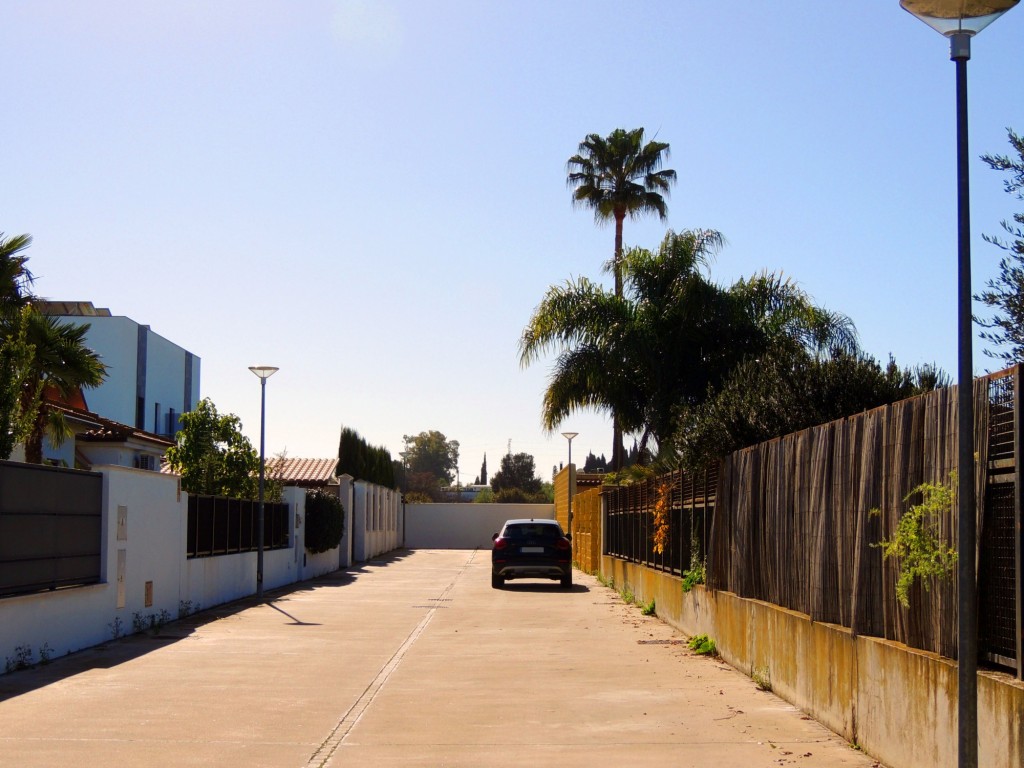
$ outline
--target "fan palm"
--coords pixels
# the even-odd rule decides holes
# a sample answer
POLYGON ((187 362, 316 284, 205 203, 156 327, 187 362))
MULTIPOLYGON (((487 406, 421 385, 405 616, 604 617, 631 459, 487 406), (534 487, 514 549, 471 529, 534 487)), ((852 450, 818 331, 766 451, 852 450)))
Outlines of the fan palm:
MULTIPOLYGON (((615 283, 615 297, 623 296, 623 279, 621 266, 623 242, 623 222, 627 216, 633 218, 655 212, 663 222, 667 217, 665 198, 677 176, 674 170, 661 168, 669 153, 669 143, 653 141, 644 143, 644 128, 631 130, 615 129, 606 138, 594 133, 587 135, 579 145, 578 152, 567 161, 567 185, 572 188, 574 205, 592 208, 598 223, 615 221, 615 243, 612 263, 615 283)), ((622 429, 617 412, 613 412, 613 443, 612 460, 615 470, 622 469, 622 429)))
POLYGON ((644 144, 644 128, 631 130, 616 129, 606 137, 591 133, 579 144, 578 153, 567 161, 567 183, 573 190, 574 205, 593 208, 596 222, 602 223, 612 220, 615 224, 615 249, 613 258, 616 296, 622 296, 623 287, 621 267, 623 222, 627 216, 634 218, 655 212, 663 222, 667 217, 667 208, 664 197, 676 179, 676 171, 661 167, 669 152, 669 144, 652 140, 644 144))
POLYGON ((34 279, 32 274, 25 266, 28 258, 23 252, 31 245, 32 237, 26 234, 5 238, 4 233, 0 231, 0 315, 6 316, 26 305, 31 298, 28 289, 34 279))
MULTIPOLYGON (((22 394, 23 402, 26 408, 37 407, 47 389, 51 388, 63 396, 69 396, 79 389, 98 386, 105 378, 106 368, 96 353, 85 345, 85 337, 90 325, 77 325, 63 322, 57 318, 32 311, 28 316, 25 339, 34 349, 29 375, 22 394)), ((38 409, 30 432, 25 442, 26 461, 30 463, 42 463, 43 438, 48 432, 58 444, 68 436, 68 430, 59 414, 38 409)))

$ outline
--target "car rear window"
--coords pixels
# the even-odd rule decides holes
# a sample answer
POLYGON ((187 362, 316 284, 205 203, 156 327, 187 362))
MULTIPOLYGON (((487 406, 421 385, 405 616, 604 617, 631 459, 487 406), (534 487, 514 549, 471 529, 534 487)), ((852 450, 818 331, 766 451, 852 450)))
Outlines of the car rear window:
POLYGON ((535 538, 558 539, 562 536, 559 526, 551 524, 523 523, 508 525, 503 530, 502 537, 510 539, 535 538))

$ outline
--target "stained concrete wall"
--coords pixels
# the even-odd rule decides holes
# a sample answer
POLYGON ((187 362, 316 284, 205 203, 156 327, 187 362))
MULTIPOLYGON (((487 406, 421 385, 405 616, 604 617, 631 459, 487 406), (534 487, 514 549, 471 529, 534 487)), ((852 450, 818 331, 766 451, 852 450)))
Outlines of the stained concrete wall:
MULTIPOLYGON (((689 635, 706 634, 715 640, 722 659, 746 674, 768 679, 774 692, 892 768, 953 768, 957 762, 957 667, 955 662, 884 639, 855 635, 847 628, 811 621, 809 616, 723 591, 711 592, 700 585, 684 594, 680 578, 602 555, 600 572, 618 588, 628 588, 643 603, 654 599, 658 617, 689 635)), ((1007 675, 981 670, 978 681, 979 766, 1024 766, 1024 684, 1007 675)))

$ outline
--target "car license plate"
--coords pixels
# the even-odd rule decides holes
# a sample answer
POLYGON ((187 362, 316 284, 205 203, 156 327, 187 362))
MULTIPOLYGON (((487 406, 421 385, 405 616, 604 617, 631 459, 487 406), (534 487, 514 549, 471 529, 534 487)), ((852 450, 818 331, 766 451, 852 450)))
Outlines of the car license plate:
POLYGON ((544 553, 544 548, 536 546, 525 546, 521 548, 521 553, 527 554, 540 553, 544 553))

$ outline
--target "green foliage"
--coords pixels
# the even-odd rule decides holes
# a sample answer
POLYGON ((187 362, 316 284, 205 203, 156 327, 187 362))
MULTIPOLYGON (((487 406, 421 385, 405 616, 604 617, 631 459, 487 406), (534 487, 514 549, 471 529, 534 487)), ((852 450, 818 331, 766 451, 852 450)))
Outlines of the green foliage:
POLYGON ((641 605, 641 611, 643 615, 648 616, 652 616, 656 615, 656 602, 653 597, 650 601, 641 605))
POLYGON ((8 460, 16 445, 26 440, 35 424, 40 405, 42 389, 37 387, 33 396, 26 399, 23 394, 30 382, 34 348, 27 340, 28 317, 31 307, 25 307, 5 319, 0 318, 0 460, 8 460))
POLYGON ((434 487, 451 485, 455 479, 455 473, 458 465, 459 443, 455 440, 448 440, 444 434, 434 429, 414 435, 403 435, 405 449, 402 455, 408 475, 424 474, 434 478, 434 487))
MULTIPOLYGON (((31 412, 35 403, 42 403, 49 391, 61 397, 70 397, 81 389, 98 386, 106 377, 106 368, 96 353, 85 345, 85 338, 90 326, 64 322, 55 317, 43 315, 33 309, 24 314, 24 341, 34 349, 22 393, 22 414, 31 412)), ((25 441, 26 462, 42 464, 44 437, 48 435, 56 446, 71 433, 60 414, 40 407, 35 410, 35 417, 25 441)), ((13 335, 0 331, 1 335, 9 338, 13 335)))
POLYGON ((686 593, 690 592, 696 584, 704 584, 706 577, 706 566, 702 561, 691 565, 691 568, 683 572, 682 585, 682 591, 686 593))
POLYGON ((166 458, 172 470, 181 476, 183 488, 187 493, 252 499, 258 497, 259 456, 249 441, 241 432, 241 420, 234 414, 220 415, 210 398, 204 398, 194 410, 181 415, 181 429, 176 436, 176 444, 167 451, 166 458))
MULTIPOLYGON (((987 282, 985 291, 974 297, 992 310, 994 314, 989 318, 976 318, 977 323, 989 330, 981 332, 981 337, 996 346, 1000 351, 985 350, 986 354, 1010 364, 1024 361, 1024 211, 1013 214, 1013 223, 1004 220, 1000 224, 1011 240, 985 235, 986 240, 1003 250, 1005 254, 1001 259, 999 276, 987 282)), ((985 155, 981 158, 994 170, 1009 172, 1011 178, 1004 180, 1004 189, 1018 200, 1024 200, 1024 138, 1007 128, 1010 143, 1016 156, 985 155)))
POLYGON ((718 653, 715 641, 705 634, 701 634, 692 637, 688 644, 689 648, 693 650, 699 655, 717 656, 718 653))
POLYGON ((327 490, 315 489, 306 493, 305 506, 305 548, 311 553, 321 553, 337 547, 344 534, 344 508, 337 495, 327 490))
POLYGON ((371 446, 354 430, 343 426, 339 442, 339 460, 336 475, 348 474, 356 479, 363 480, 390 488, 396 488, 395 464, 390 453, 386 448, 371 446))
POLYGON ((695 470, 731 452, 776 437, 894 402, 949 383, 948 376, 931 366, 901 370, 892 359, 884 369, 875 359, 863 353, 836 349, 826 356, 815 355, 800 347, 784 347, 740 362, 719 388, 700 404, 680 407, 676 412, 678 422, 677 431, 666 451, 673 453, 683 468, 695 470))
POLYGON ((528 493, 520 488, 512 487, 510 488, 504 488, 494 494, 493 502, 498 503, 512 503, 516 504, 535 503, 546 503, 546 498, 542 492, 528 493))
POLYGON ((409 504, 430 503, 434 502, 435 498, 431 495, 422 491, 411 491, 404 494, 405 502, 409 504))
MULTIPOLYGON (((955 500, 956 472, 951 472, 949 485, 924 483, 916 487, 903 501, 907 502, 920 493, 921 502, 913 505, 902 515, 892 538, 879 543, 885 559, 896 556, 899 566, 899 576, 896 587, 896 597, 904 608, 910 607, 909 592, 915 579, 920 578, 925 591, 930 588, 926 577, 950 578, 955 571, 957 559, 956 549, 943 544, 941 533, 942 522, 952 520, 951 512, 955 500)), ((881 510, 873 509, 870 514, 879 515, 881 510)))
POLYGON ((648 480, 657 476, 658 472, 655 467, 648 465, 635 464, 630 465, 619 471, 615 472, 609 472, 604 475, 603 482, 604 485, 628 485, 645 482, 648 480))
POLYGON ((474 503, 493 503, 495 500, 495 494, 491 488, 487 487, 480 490, 476 495, 473 500, 474 503))
POLYGON ((667 218, 667 207, 663 195, 667 195, 676 179, 676 171, 661 168, 670 148, 668 143, 655 141, 644 142, 644 128, 626 130, 621 128, 612 131, 606 138, 593 133, 586 136, 567 163, 567 184, 573 191, 573 204, 593 209, 596 223, 615 221, 615 247, 613 263, 616 295, 622 296, 621 248, 623 219, 654 213, 663 221, 667 218))
POLYGON ((682 417, 714 396, 742 362, 752 367, 775 356, 785 360, 800 354, 809 359, 827 357, 832 351, 854 353, 857 344, 850 319, 816 306, 793 281, 765 272, 725 288, 712 283, 705 269, 724 242, 721 234, 707 229, 668 233, 656 252, 634 247, 622 255, 626 286, 624 297, 615 296, 583 277, 549 289, 520 338, 520 361, 525 366, 539 359, 543 352, 559 353, 542 402, 542 422, 550 430, 579 408, 612 411, 624 431, 642 434, 636 455, 645 456, 651 439, 660 447, 670 443, 682 417))
POLYGON ((509 454, 502 457, 500 469, 492 477, 491 486, 500 501, 503 491, 518 489, 526 496, 535 498, 541 491, 542 481, 535 474, 535 463, 532 455, 525 453, 509 454))

